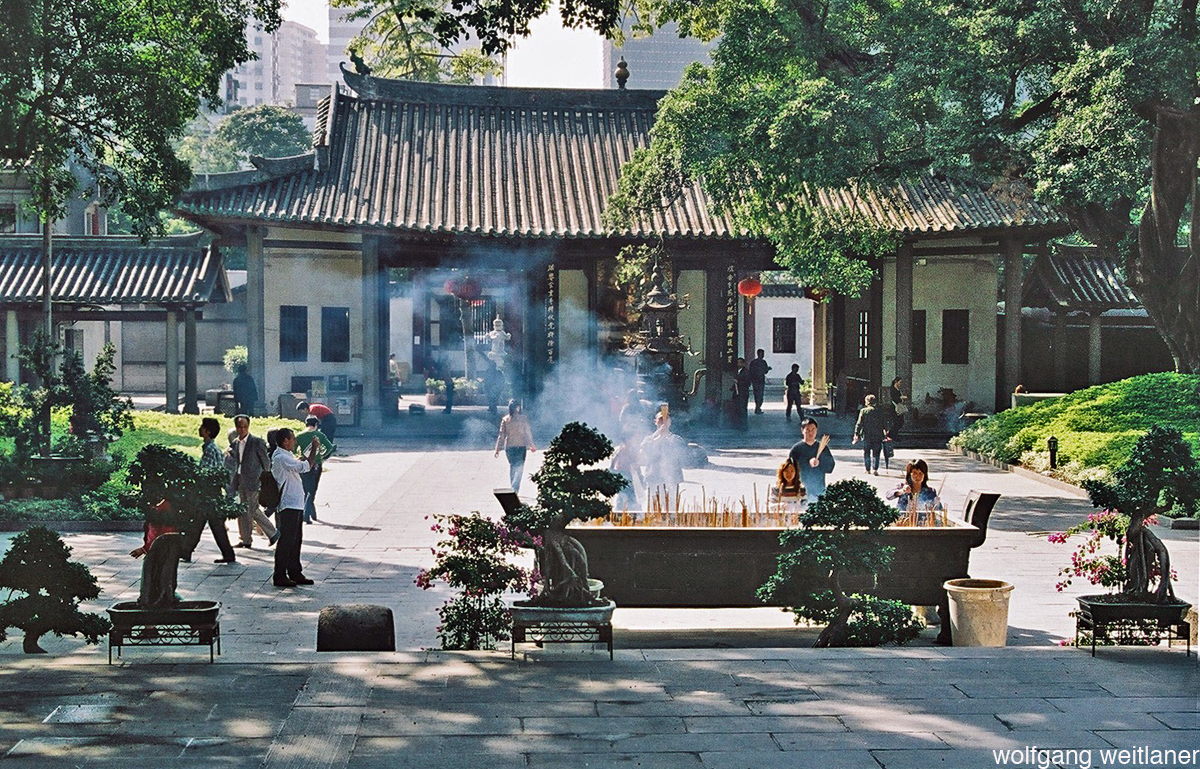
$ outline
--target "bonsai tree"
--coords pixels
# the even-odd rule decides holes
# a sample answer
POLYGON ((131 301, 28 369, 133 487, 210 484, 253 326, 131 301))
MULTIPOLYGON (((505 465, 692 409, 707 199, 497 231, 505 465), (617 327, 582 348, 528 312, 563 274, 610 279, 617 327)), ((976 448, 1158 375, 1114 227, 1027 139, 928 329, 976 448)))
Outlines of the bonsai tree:
POLYGON ((127 481, 135 490, 124 498, 124 502, 145 513, 148 521, 169 525, 181 531, 199 529, 211 519, 218 522, 237 517, 241 507, 225 493, 227 478, 224 469, 200 467, 195 460, 180 451, 158 444, 148 444, 141 449, 127 469, 127 481))
MULTIPOLYGON (((1161 539, 1147 526, 1148 518, 1177 509, 1193 515, 1200 507, 1200 465, 1179 430, 1156 425, 1138 439, 1128 460, 1117 468, 1111 481, 1087 480, 1083 482, 1094 506, 1119 515, 1113 519, 1124 524, 1121 560, 1124 565, 1120 595, 1132 602, 1172 603, 1176 601, 1171 581, 1171 565, 1168 551, 1161 539)), ((1113 529, 1108 536, 1121 542, 1120 531, 1113 529)), ((1065 541, 1065 534, 1056 541, 1065 541)))
POLYGON ((74 636, 82 634, 88 644, 95 644, 111 627, 109 621, 101 615, 79 611, 79 601, 96 599, 100 592, 97 582, 84 564, 69 560, 71 549, 65 545, 57 533, 43 527, 33 527, 13 537, 11 546, 0 563, 0 587, 8 590, 7 600, 0 607, 0 641, 6 638, 5 629, 15 627, 24 631, 23 649, 25 653, 46 653, 39 645, 40 638, 49 631, 60 637, 65 634, 74 636))
POLYGON ((826 625, 813 647, 874 646, 889 642, 902 644, 916 637, 922 626, 905 604, 868 595, 846 593, 842 584, 843 575, 877 573, 889 565, 894 549, 862 535, 849 536, 851 530, 879 531, 896 521, 897 511, 882 500, 871 485, 862 480, 852 479, 833 483, 800 517, 801 528, 786 530, 779 539, 786 550, 779 556, 777 571, 757 592, 764 602, 794 602, 790 609, 798 619, 826 625), (799 593, 795 586, 811 581, 804 578, 816 570, 827 575, 827 588, 811 593, 799 593))
POLYGON ((582 545, 566 533, 566 526, 576 520, 589 520, 611 513, 611 498, 624 488, 627 481, 615 472, 594 467, 613 454, 613 445, 603 434, 583 423, 571 422, 551 442, 545 453, 543 467, 531 477, 538 487, 536 506, 523 505, 513 513, 504 515, 508 527, 529 532, 536 553, 542 588, 531 603, 538 606, 584 607, 596 604, 588 588, 587 556, 582 545))

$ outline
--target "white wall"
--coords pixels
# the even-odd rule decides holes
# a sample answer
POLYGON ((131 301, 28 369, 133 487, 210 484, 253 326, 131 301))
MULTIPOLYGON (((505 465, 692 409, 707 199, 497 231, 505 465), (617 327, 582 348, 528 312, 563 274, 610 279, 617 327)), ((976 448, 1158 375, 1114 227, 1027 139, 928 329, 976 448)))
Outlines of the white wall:
POLYGON ((765 359, 771 368, 767 377, 768 383, 782 383, 794 362, 800 365, 799 372, 806 382, 811 379, 813 360, 813 301, 800 297, 758 297, 754 300, 753 316, 755 331, 756 349, 760 348, 765 351, 765 359), (776 317, 796 317, 796 349, 794 353, 773 353, 773 324, 776 317))
MULTIPOLYGON (((910 395, 911 402, 918 410, 923 408, 926 395, 936 396, 941 387, 952 388, 960 400, 973 400, 977 411, 991 412, 995 400, 997 323, 998 257, 983 255, 966 255, 916 259, 913 271, 913 310, 926 310, 926 364, 914 364, 910 395), (942 312, 946 309, 969 309, 969 351, 967 364, 941 364, 942 340, 942 312)), ((895 375, 895 259, 887 261, 883 268, 883 378, 885 387, 895 375)), ((965 240, 954 243, 960 245, 979 245, 979 240, 965 240)), ((941 240, 935 244, 942 248, 952 244, 941 240)))
POLYGON ((566 361, 577 355, 594 355, 592 340, 589 339, 588 296, 588 287, 586 275, 583 270, 560 270, 558 274, 559 301, 558 306, 559 361, 566 361))
POLYGON ((328 376, 342 373, 361 382, 363 376, 362 341, 362 274, 361 237, 356 235, 276 228, 272 227, 266 239, 295 241, 296 246, 268 246, 265 250, 264 300, 266 381, 262 387, 262 396, 270 408, 279 394, 289 391, 292 376, 328 376), (346 362, 321 362, 321 307, 348 307, 350 320, 350 360, 346 362), (280 308, 284 305, 300 305, 308 308, 308 361, 280 362, 280 308), (355 250, 336 250, 321 247, 324 243, 354 245, 355 250))
MULTIPOLYGON (((714 362, 705 361, 706 337, 705 310, 706 290, 706 273, 702 270, 680 270, 676 294, 680 298, 689 294, 689 308, 680 312, 678 322, 680 333, 696 355, 684 355, 685 388, 690 391, 695 371, 714 362)), ((714 363, 719 368, 720 360, 714 363)), ((699 390, 703 394, 703 384, 699 390)))

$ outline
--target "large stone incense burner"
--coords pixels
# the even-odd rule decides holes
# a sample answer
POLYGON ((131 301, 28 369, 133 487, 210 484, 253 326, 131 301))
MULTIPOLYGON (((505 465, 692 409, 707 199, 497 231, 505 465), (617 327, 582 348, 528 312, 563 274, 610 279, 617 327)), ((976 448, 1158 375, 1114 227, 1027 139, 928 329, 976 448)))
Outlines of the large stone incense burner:
MULTIPOLYGON (((664 514, 617 512, 604 524, 576 524, 567 529, 587 550, 590 574, 604 582, 606 595, 622 606, 677 608, 761 606, 756 592, 776 570, 776 559, 782 551, 778 536, 787 526, 771 519, 774 513, 712 514, 706 520, 696 513, 664 514)), ((969 495, 963 516, 936 526, 894 526, 879 532, 861 532, 862 536, 875 538, 896 549, 889 569, 877 575, 852 575, 847 582, 848 589, 919 605, 945 605, 944 580, 968 577, 970 550, 985 542, 988 518, 999 494, 973 492, 969 495)), ((813 585, 823 584, 827 576, 813 571, 813 585)))

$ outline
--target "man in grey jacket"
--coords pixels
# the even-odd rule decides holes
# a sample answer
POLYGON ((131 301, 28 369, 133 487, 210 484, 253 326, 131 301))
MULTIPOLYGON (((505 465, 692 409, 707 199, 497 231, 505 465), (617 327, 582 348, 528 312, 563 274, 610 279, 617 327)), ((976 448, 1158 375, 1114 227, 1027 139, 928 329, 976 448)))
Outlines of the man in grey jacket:
POLYGON ((258 525, 271 544, 275 543, 277 536, 275 527, 261 510, 258 501, 261 473, 272 470, 265 441, 249 433, 250 417, 240 413, 234 419, 236 438, 228 448, 229 464, 233 468, 232 485, 238 494, 245 511, 238 518, 240 541, 235 547, 251 548, 254 523, 258 525))

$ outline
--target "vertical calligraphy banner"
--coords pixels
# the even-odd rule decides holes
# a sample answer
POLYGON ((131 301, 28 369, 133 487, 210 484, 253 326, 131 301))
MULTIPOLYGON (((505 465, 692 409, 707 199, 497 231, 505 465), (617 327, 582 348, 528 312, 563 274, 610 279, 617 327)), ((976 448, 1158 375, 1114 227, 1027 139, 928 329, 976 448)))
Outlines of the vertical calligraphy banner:
POLYGON ((736 273, 733 265, 728 265, 726 273, 726 283, 725 290, 726 308, 725 331, 725 363, 731 365, 736 362, 737 354, 737 313, 738 307, 736 277, 736 273))
POLYGON ((547 340, 546 345, 546 359, 548 364, 554 364, 557 358, 558 322, 558 272, 555 264, 550 262, 547 266, 546 279, 546 298, 545 313, 546 323, 545 327, 547 340))

